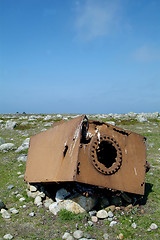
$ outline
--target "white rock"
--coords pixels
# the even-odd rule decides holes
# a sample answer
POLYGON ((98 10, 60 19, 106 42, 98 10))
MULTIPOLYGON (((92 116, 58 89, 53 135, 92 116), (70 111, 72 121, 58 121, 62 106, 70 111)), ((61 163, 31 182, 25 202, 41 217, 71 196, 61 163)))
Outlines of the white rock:
POLYGON ((14 148, 14 144, 12 143, 5 143, 1 145, 0 146, 0 151, 5 151, 12 150, 14 148))
POLYGON ((107 121, 105 122, 114 126, 117 124, 113 121, 107 121))
POLYGON ((79 230, 77 230, 73 233, 73 237, 77 239, 79 239, 83 237, 83 231, 79 230))
POLYGON ((50 208, 49 207, 53 202, 53 200, 51 199, 46 199, 46 201, 45 199, 43 203, 46 208, 50 208))
POLYGON ((10 208, 9 211, 14 214, 18 214, 20 212, 18 210, 14 208, 10 208))
POLYGON ((5 239, 13 239, 13 236, 11 234, 7 234, 2 237, 5 239))
POLYGON ((56 202, 52 203, 49 207, 49 211, 53 213, 54 215, 58 215, 57 214, 62 208, 62 206, 59 206, 58 202, 56 202))
POLYGON ((42 204, 42 198, 40 196, 36 196, 35 201, 34 199, 34 204, 38 205, 41 204, 42 204))
POLYGON ((56 202, 52 203, 49 207, 49 209, 54 215, 58 215, 56 214, 62 209, 66 209, 66 210, 71 212, 76 213, 76 214, 85 212, 85 210, 78 204, 71 200, 63 200, 65 201, 56 202))
POLYGON ((131 227, 135 229, 137 228, 137 227, 136 223, 132 223, 131 227))
POLYGON ((6 129, 13 130, 16 126, 17 123, 16 122, 11 120, 7 120, 5 127, 6 129))
POLYGON ((98 220, 97 216, 91 216, 92 223, 93 222, 95 223, 98 222, 98 220))
POLYGON ((112 227, 118 223, 116 221, 112 221, 109 226, 112 227))
POLYGON ((109 240, 109 235, 110 234, 107 233, 103 234, 103 239, 107 240, 108 238, 109 240))
POLYGON ((23 197, 19 199, 20 202, 25 201, 25 198, 23 197))
POLYGON ((62 201, 63 200, 68 196, 70 195, 70 191, 69 193, 66 189, 62 188, 56 192, 56 197, 55 198, 56 202, 62 201))
POLYGON ((135 118, 141 123, 147 122, 147 118, 143 115, 140 114, 135 118))
POLYGON ((43 119, 46 121, 51 119, 51 117, 52 116, 48 115, 43 119))
POLYGON ((18 147, 18 149, 14 152, 20 152, 25 150, 29 148, 29 146, 30 138, 26 138, 28 139, 25 139, 20 147, 18 147))
POLYGON ((35 214, 36 213, 32 212, 30 213, 29 214, 30 218, 31 217, 35 216, 35 214))
POLYGON ((27 155, 25 154, 21 154, 23 155, 20 155, 17 159, 18 162, 23 161, 21 162, 26 162, 27 158, 27 155))
POLYGON ((43 192, 39 192, 39 190, 37 196, 40 196, 41 198, 45 198, 45 193, 43 192))
POLYGON ((113 214, 110 210, 108 213, 108 217, 111 218, 113 218, 114 215, 113 214))
POLYGON ((153 222, 150 226, 151 231, 152 230, 155 230, 159 227, 154 223, 153 222))
POLYGON ((88 225, 91 226, 93 226, 93 222, 92 221, 88 221, 88 225))
POLYGON ((37 191, 37 187, 32 185, 30 185, 30 191, 32 192, 36 192, 37 191))
POLYGON ((66 231, 62 237, 62 239, 67 239, 70 235, 71 237, 70 233, 67 232, 66 231))
POLYGON ((102 209, 103 210, 99 210, 97 213, 97 217, 101 219, 107 218, 108 216, 108 215, 107 211, 106 211, 102 209))
POLYGON ((9 214, 7 210, 3 209, 1 209, 1 213, 3 218, 8 219, 12 216, 11 215, 10 212, 9 214))

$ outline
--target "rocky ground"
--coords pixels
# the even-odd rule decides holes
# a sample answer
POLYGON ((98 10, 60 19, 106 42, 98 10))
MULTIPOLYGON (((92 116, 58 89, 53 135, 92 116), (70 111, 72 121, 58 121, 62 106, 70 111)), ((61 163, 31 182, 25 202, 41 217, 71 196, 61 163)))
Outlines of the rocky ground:
POLYGON ((144 197, 127 193, 102 191, 98 196, 91 196, 87 197, 80 194, 80 189, 84 190, 86 186, 80 185, 67 185, 63 184, 58 186, 55 185, 48 187, 41 185, 31 185, 24 183, 24 175, 30 136, 50 128, 53 123, 62 119, 67 120, 75 117, 78 115, 72 115, 50 114, 46 115, 42 114, 15 114, 0 114, 0 208, 1 212, 0 217, 0 239, 84 239, 159 239, 160 233, 160 194, 159 190, 160 170, 160 117, 159 113, 144 113, 138 114, 134 113, 122 114, 107 114, 88 115, 88 119, 94 119, 110 123, 119 127, 139 133, 147 137, 147 159, 151 165, 151 169, 146 175, 146 189, 144 197))

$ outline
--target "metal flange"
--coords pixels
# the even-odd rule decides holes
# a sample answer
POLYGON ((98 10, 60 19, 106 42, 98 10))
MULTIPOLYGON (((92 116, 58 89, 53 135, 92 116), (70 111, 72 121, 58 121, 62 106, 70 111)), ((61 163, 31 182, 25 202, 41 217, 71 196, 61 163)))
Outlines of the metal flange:
POLYGON ((93 137, 90 144, 90 159, 94 167, 101 173, 107 175, 111 175, 117 172, 120 168, 122 164, 122 152, 120 147, 118 143, 113 137, 102 134, 104 135, 100 135, 100 139, 98 139, 97 135, 93 136, 93 137))

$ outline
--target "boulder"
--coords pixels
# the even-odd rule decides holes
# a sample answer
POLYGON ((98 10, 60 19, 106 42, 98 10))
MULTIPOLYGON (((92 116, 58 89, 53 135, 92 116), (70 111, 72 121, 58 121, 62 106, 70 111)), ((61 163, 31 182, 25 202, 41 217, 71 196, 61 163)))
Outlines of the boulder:
POLYGON ((11 120, 7 120, 5 127, 6 129, 11 130, 12 130, 16 127, 17 123, 16 122, 11 120))
POLYGON ((0 151, 8 151, 14 149, 14 146, 16 146, 12 143, 5 143, 1 145, 0 146, 0 151))

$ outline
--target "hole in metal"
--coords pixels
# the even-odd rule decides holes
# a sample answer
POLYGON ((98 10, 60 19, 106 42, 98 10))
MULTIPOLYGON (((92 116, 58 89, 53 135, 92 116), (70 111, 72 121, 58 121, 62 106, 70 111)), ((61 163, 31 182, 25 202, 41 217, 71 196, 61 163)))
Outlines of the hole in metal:
POLYGON ((114 146, 113 146, 111 142, 106 141, 102 141, 99 145, 99 150, 95 152, 97 153, 97 157, 98 161, 102 164, 107 168, 109 168, 114 164, 112 163, 116 162, 117 155, 117 151, 114 146))

